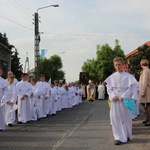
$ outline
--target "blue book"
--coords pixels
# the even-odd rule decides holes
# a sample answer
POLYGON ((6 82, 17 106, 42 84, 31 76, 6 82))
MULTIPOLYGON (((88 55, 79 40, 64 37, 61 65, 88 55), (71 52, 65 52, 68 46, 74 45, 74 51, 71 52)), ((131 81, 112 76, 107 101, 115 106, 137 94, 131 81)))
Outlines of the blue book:
POLYGON ((131 113, 131 114, 135 115, 135 103, 134 99, 123 99, 123 101, 125 105, 129 110, 131 113))

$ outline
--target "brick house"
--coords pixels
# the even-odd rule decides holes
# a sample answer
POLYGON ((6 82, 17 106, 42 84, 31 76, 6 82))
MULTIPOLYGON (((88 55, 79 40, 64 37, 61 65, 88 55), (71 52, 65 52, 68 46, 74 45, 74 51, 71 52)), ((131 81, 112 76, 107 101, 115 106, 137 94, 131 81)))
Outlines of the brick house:
POLYGON ((3 77, 6 78, 7 74, 8 71, 11 70, 11 56, 12 52, 6 47, 8 46, 3 45, 5 44, 0 43, 0 67, 4 68, 3 69, 3 77))

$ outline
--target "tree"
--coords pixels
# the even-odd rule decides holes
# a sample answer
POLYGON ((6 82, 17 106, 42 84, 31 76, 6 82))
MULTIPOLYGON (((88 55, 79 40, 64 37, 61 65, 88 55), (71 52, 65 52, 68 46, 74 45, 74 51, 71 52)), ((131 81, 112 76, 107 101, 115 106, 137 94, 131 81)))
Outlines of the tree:
POLYGON ((116 40, 114 49, 111 48, 107 43, 101 46, 99 45, 97 45, 97 50, 96 55, 97 55, 96 59, 94 59, 90 60, 90 59, 85 62, 84 63, 82 67, 82 71, 87 72, 89 73, 89 77, 92 81, 96 82, 103 81, 110 75, 114 72, 113 61, 113 60, 115 56, 119 56, 125 58, 125 56, 123 50, 122 50, 118 40, 116 40))
POLYGON ((123 57, 124 59, 125 55, 123 50, 122 50, 120 45, 119 44, 119 40, 116 39, 115 41, 115 45, 114 50, 115 56, 123 57))
POLYGON ((22 72, 22 64, 20 64, 20 58, 18 56, 19 54, 17 50, 14 45, 9 44, 8 39, 6 33, 2 34, 1 32, 0 34, 0 42, 6 46, 12 53, 11 58, 11 70, 14 74, 17 79, 20 80, 22 72), (13 50, 12 52, 12 48, 15 48, 14 52, 13 50))
POLYGON ((52 81, 56 80, 60 80, 64 79, 65 74, 63 70, 61 70, 63 66, 62 62, 61 57, 58 56, 58 55, 54 55, 52 56, 48 59, 46 58, 40 59, 40 74, 44 74, 45 76, 47 81, 51 78, 52 81))
POLYGON ((137 80, 139 80, 140 74, 140 73, 142 69, 140 65, 140 61, 144 58, 149 60, 150 63, 150 46, 149 46, 146 44, 144 45, 143 46, 138 48, 138 53, 134 54, 136 55, 131 56, 130 60, 129 60, 131 68, 130 69, 132 74, 134 74, 137 80))
POLYGON ((17 79, 20 80, 22 74, 23 68, 22 69, 22 64, 20 64, 20 58, 18 56, 19 54, 16 48, 14 49, 16 50, 12 51, 11 60, 11 70, 17 79))

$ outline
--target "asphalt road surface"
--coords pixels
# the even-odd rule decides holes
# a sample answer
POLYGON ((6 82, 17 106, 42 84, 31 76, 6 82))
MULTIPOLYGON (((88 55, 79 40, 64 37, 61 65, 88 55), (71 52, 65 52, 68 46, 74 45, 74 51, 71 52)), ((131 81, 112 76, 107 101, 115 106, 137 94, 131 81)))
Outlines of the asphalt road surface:
POLYGON ((119 145, 114 145, 114 141, 111 128, 109 117, 109 109, 107 101, 100 101, 96 100, 95 102, 87 102, 85 99, 82 104, 69 109, 65 109, 59 112, 54 116, 48 116, 47 118, 40 120, 36 122, 32 122, 27 124, 17 124, 15 123, 13 127, 6 127, 6 131, 0 131, 0 150, 150 150, 150 127, 145 127, 142 123, 144 115, 142 111, 140 117, 133 121, 133 140, 125 144, 119 145))

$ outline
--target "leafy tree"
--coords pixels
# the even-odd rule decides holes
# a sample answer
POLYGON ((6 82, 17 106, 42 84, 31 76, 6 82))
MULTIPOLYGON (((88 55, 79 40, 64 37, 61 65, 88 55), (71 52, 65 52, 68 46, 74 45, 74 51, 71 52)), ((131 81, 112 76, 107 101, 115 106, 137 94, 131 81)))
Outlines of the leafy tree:
POLYGON ((0 42, 6 46, 6 48, 7 46, 10 51, 11 51, 14 46, 9 44, 8 39, 6 33, 2 34, 1 32, 0 35, 0 42))
POLYGON ((18 56, 19 54, 17 50, 13 45, 9 44, 8 39, 6 33, 2 34, 1 32, 0 35, 0 42, 6 46, 12 53, 11 58, 11 70, 14 74, 17 79, 20 80, 20 79, 22 72, 22 64, 20 64, 20 58, 18 56), (12 49, 12 48, 15 48, 14 52, 12 49))
POLYGON ((17 79, 20 80, 22 72, 23 71, 22 64, 20 64, 20 58, 18 56, 19 54, 16 48, 14 49, 16 50, 12 51, 11 60, 11 70, 17 79))
POLYGON ((138 53, 134 54, 136 55, 131 56, 131 58, 129 60, 131 68, 130 69, 132 74, 134 74, 137 80, 139 80, 140 74, 140 73, 142 69, 140 65, 140 61, 144 58, 148 59, 150 62, 150 46, 149 46, 146 44, 144 45, 143 46, 138 48, 138 53))
POLYGON ((123 50, 122 50, 120 45, 119 44, 119 40, 116 39, 115 41, 115 45, 114 50, 115 56, 123 57, 124 59, 125 55, 123 50))
POLYGON ((83 72, 88 72, 89 74, 90 79, 94 82, 97 82, 97 78, 96 75, 97 77, 97 72, 96 67, 97 61, 94 59, 90 60, 86 60, 88 61, 86 63, 85 61, 82 67, 83 72))
POLYGON ((61 70, 63 66, 62 62, 61 57, 58 56, 58 55, 54 55, 52 56, 48 59, 46 58, 40 59, 40 74, 44 74, 46 78, 47 81, 51 78, 52 81, 57 80, 64 79, 65 74, 64 71, 61 70))
POLYGON ((87 72, 89 73, 89 77, 92 81, 96 82, 103 81, 110 75, 114 72, 114 70, 113 61, 114 57, 119 56, 125 58, 125 56, 123 50, 122 50, 118 40, 116 40, 114 49, 111 48, 107 43, 101 46, 99 45, 97 45, 97 50, 96 55, 97 55, 96 59, 94 59, 90 60, 90 59, 85 62, 84 63, 82 67, 82 71, 87 72))

